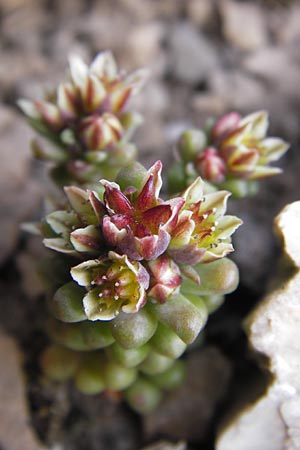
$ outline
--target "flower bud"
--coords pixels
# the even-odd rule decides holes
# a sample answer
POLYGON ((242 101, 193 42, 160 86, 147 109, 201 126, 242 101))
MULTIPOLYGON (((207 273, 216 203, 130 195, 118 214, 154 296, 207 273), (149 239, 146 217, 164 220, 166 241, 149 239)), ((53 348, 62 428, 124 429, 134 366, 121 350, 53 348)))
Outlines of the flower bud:
POLYGON ((198 154, 195 160, 195 165, 196 169, 201 176, 202 177, 209 182, 218 184, 223 182, 225 178, 226 170, 226 165, 224 161, 220 156, 218 151, 213 147, 208 147, 198 154))
POLYGON ((96 115, 88 117, 82 120, 79 129, 79 135, 86 146, 89 150, 97 151, 102 150, 113 144, 117 142, 121 139, 123 132, 123 128, 117 117, 108 113, 106 113, 101 116, 96 115))
POLYGON ((181 158, 186 162, 193 160, 199 152, 203 150, 207 144, 207 139, 205 133, 201 130, 193 129, 189 129, 184 132, 181 136, 178 143, 178 147, 181 158))

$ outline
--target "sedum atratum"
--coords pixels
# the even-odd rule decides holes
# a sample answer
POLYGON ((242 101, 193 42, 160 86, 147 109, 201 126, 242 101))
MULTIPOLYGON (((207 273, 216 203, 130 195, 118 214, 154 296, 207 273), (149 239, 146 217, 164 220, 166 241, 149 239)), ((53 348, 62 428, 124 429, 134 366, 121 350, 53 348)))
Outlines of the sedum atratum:
POLYGON ((38 227, 46 247, 52 251, 44 267, 48 290, 49 318, 47 328, 52 344, 42 353, 41 364, 46 375, 59 382, 72 378, 78 389, 87 394, 105 392, 119 392, 137 412, 146 413, 157 405, 163 392, 175 388, 182 382, 185 371, 184 362, 178 359, 203 330, 209 315, 221 305, 224 295, 234 290, 238 283, 238 268, 227 256, 233 250, 231 237, 242 221, 225 213, 230 192, 249 194, 251 180, 275 174, 279 170, 268 167, 268 163, 279 158, 287 149, 287 144, 280 139, 266 137, 267 115, 263 112, 242 118, 236 113, 230 113, 215 123, 206 133, 201 130, 186 130, 179 142, 180 160, 169 171, 169 190, 179 193, 164 199, 160 196, 162 185, 162 162, 156 161, 148 171, 136 161, 136 149, 130 141, 132 133, 142 118, 128 109, 130 97, 138 91, 145 77, 145 71, 137 71, 129 75, 119 70, 110 52, 103 52, 88 66, 78 57, 70 57, 70 76, 68 81, 61 84, 53 94, 43 101, 20 100, 19 104, 31 124, 52 145, 43 147, 37 142, 33 143, 34 155, 40 159, 52 161, 52 178, 64 189, 65 199, 57 210, 47 215, 38 227))
POLYGON ((178 144, 179 161, 173 165, 169 173, 170 189, 175 192, 183 188, 199 175, 213 188, 217 189, 224 188, 230 191, 237 197, 243 197, 255 194, 257 190, 257 180, 282 173, 280 168, 270 166, 269 163, 276 161, 288 150, 289 144, 280 138, 266 136, 269 123, 267 111, 259 111, 243 118, 236 112, 228 113, 213 123, 208 125, 205 130, 195 129, 186 130, 180 137, 178 144))

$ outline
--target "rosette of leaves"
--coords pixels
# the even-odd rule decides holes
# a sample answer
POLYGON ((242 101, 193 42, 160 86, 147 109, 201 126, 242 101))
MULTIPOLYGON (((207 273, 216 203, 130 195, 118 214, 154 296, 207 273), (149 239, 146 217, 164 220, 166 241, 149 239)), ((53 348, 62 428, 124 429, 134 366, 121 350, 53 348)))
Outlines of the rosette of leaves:
POLYGON ((180 138, 178 144, 178 153, 180 161, 176 162, 172 167, 169 174, 169 183, 171 191, 176 192, 181 190, 199 175, 207 182, 207 189, 228 189, 237 197, 243 197, 255 194, 257 190, 257 180, 275 175, 281 172, 280 168, 270 166, 269 164, 278 160, 289 148, 289 144, 280 138, 266 136, 269 123, 268 114, 263 110, 244 117, 235 112, 228 113, 213 123, 208 125, 205 130, 191 129, 185 131, 180 138))
POLYGON ((34 129, 52 145, 42 145, 37 141, 33 141, 32 148, 35 157, 42 160, 52 161, 54 165, 51 174, 55 181, 61 186, 74 183, 78 185, 96 181, 103 176, 109 179, 113 179, 120 168, 126 165, 136 157, 136 147, 129 141, 135 129, 142 123, 142 117, 137 113, 128 110, 128 103, 131 97, 138 92, 145 80, 146 76, 145 70, 138 70, 130 74, 118 70, 114 57, 108 50, 97 55, 89 67, 79 57, 74 55, 70 57, 70 75, 69 80, 60 84, 56 90, 48 94, 44 100, 39 101, 19 100, 18 104, 34 129))
POLYGON ((44 244, 62 258, 67 268, 58 288, 57 283, 49 297, 49 307, 53 317, 49 323, 49 333, 54 343, 42 356, 42 366, 47 374, 57 380, 73 377, 75 383, 81 391, 93 394, 104 390, 122 392, 132 407, 142 413, 154 408, 161 396, 161 391, 176 387, 185 375, 182 361, 177 361, 188 345, 194 342, 204 327, 208 317, 222 302, 224 295, 235 289, 238 282, 238 269, 226 256, 232 251, 231 236, 241 222, 237 217, 225 215, 229 193, 224 190, 204 195, 204 182, 198 177, 180 196, 163 200, 160 196, 162 163, 158 161, 147 171, 136 162, 120 172, 115 182, 102 180, 103 191, 93 191, 70 186, 65 189, 68 201, 66 208, 47 215, 40 228, 44 236, 44 244), (62 368, 66 363, 68 367, 65 372, 62 368))

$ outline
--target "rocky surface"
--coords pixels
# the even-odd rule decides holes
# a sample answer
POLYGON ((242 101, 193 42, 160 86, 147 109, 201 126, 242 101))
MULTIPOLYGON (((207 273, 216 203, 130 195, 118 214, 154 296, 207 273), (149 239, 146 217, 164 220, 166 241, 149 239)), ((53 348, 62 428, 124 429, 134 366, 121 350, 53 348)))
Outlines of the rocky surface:
POLYGON ((284 243, 284 251, 289 260, 289 264, 293 263, 295 271, 286 282, 283 278, 280 283, 276 280, 279 287, 264 298, 257 308, 251 313, 246 322, 247 331, 251 345, 255 351, 266 356, 268 360, 268 369, 272 375, 273 381, 263 396, 238 416, 229 427, 222 432, 218 439, 217 450, 231 450, 233 441, 235 450, 249 450, 254 448, 258 450, 295 450, 300 448, 300 423, 299 419, 300 403, 299 357, 300 347, 300 300, 299 296, 300 286, 300 263, 299 259, 300 219, 300 202, 298 201, 286 207, 276 219, 276 228, 284 243))
POLYGON ((24 376, 22 370, 22 362, 21 353, 14 339, 6 335, 0 329, 0 357, 2 362, 1 366, 0 389, 0 445, 2 450, 17 450, 21 449, 28 450, 42 450, 42 444, 38 442, 37 438, 33 432, 28 419, 28 408, 24 383, 24 376))
POLYGON ((187 377, 182 387, 168 395, 157 410, 150 414, 145 416, 144 423, 145 432, 147 436, 152 437, 158 433, 165 436, 169 436, 173 438, 184 439, 192 441, 203 440, 207 429, 210 425, 213 417, 220 402, 225 396, 229 382, 231 373, 231 368, 229 362, 220 351, 213 347, 207 347, 196 353, 191 353, 187 358, 187 377))

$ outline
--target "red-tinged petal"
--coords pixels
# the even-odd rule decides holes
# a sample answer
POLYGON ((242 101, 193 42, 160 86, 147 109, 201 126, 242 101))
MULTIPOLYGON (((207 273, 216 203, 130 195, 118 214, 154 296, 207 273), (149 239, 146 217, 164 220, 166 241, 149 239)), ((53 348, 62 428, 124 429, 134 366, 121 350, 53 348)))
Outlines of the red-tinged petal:
POLYGON ((85 228, 80 228, 74 231, 70 235, 70 240, 74 248, 79 252, 97 252, 101 249, 103 244, 102 239, 100 232, 97 228, 92 225, 90 225, 85 228))
POLYGON ((176 226, 173 230, 171 234, 172 237, 171 242, 171 247, 176 247, 180 246, 185 245, 190 241, 192 234, 195 228, 195 222, 191 219, 192 215, 192 211, 183 211, 180 215, 176 226))
POLYGON ((173 260, 169 258, 166 253, 155 260, 149 262, 148 265, 150 268, 152 274, 151 285, 151 289, 148 293, 149 295, 154 297, 161 303, 165 302, 170 295, 175 293, 182 281, 179 267, 175 264, 173 260))
POLYGON ((185 245, 181 247, 174 247, 168 249, 168 254, 173 258, 175 262, 179 264, 193 265, 198 264, 207 250, 204 248, 198 248, 198 243, 196 242, 185 245))
POLYGON ((158 235, 145 236, 145 237, 139 239, 135 237, 135 246, 138 253, 144 259, 148 260, 152 260, 157 258, 165 252, 169 244, 170 240, 170 235, 164 230, 160 228, 158 235))
POLYGON ((185 203, 184 199, 180 197, 178 197, 165 202, 164 204, 170 205, 171 209, 171 215, 169 219, 165 226, 165 228, 171 235, 178 222, 179 214, 181 210, 185 203))
POLYGON ((212 130, 212 136, 213 140, 222 138, 224 135, 233 130, 237 128, 241 119, 241 115, 236 112, 231 112, 225 115, 216 122, 212 130))
POLYGON ((127 214, 131 216, 133 215, 133 208, 131 204, 125 195, 120 191, 119 186, 115 183, 111 183, 104 180, 101 182, 105 185, 104 201, 107 207, 112 214, 127 214))
POLYGON ((140 193, 137 198, 136 203, 136 208, 141 211, 148 209, 154 206, 156 206, 158 198, 162 183, 161 176, 162 165, 161 161, 157 161, 148 171, 148 177, 140 193))
POLYGON ((132 231, 130 227, 122 228, 119 229, 113 221, 109 216, 105 216, 103 220, 102 229, 103 235, 109 245, 116 247, 119 252, 125 254, 130 258, 134 260, 140 260, 144 257, 137 251, 136 245, 135 238, 132 231))
POLYGON ((111 111, 114 113, 119 113, 123 111, 130 97, 132 92, 132 88, 130 87, 126 87, 120 86, 120 88, 119 89, 112 92, 109 97, 109 101, 111 106, 111 111))
POLYGON ((37 110, 40 114, 43 119, 49 126, 55 128, 53 129, 58 129, 62 127, 63 123, 63 121, 61 113, 57 106, 53 104, 48 102, 44 102, 36 101, 35 106, 37 110))
POLYGON ((105 99, 106 95, 106 91, 102 83, 97 77, 93 75, 89 75, 86 82, 85 89, 82 96, 82 100, 85 108, 87 112, 94 112, 102 103, 105 99))
POLYGON ((200 276, 198 273, 192 266, 188 265, 180 265, 180 270, 182 274, 183 275, 188 278, 194 282, 198 285, 201 283, 200 276))
POLYGON ((142 223, 138 223, 135 227, 134 234, 137 238, 143 238, 147 236, 152 236, 152 234, 148 228, 142 223))
POLYGON ((94 192, 90 190, 87 190, 89 197, 90 204, 91 204, 97 218, 98 218, 100 224, 105 214, 107 214, 107 211, 104 204, 102 203, 94 192))
POLYGON ((57 92, 57 104, 58 108, 62 111, 63 115, 69 118, 75 118, 78 112, 78 103, 76 97, 76 88, 70 83, 64 83, 59 85, 57 92))
POLYGON ((143 212, 142 215, 141 219, 142 223, 146 225, 149 229, 156 233, 160 225, 164 225, 170 218, 172 214, 171 206, 170 205, 162 204, 149 209, 143 212))
POLYGON ((109 216, 105 216, 103 219, 102 226, 102 231, 105 238, 108 243, 113 246, 118 246, 122 240, 126 239, 128 233, 127 229, 122 227, 121 229, 115 224, 114 223, 109 216))
POLYGON ((110 51, 103 51, 96 56, 92 63, 90 67, 90 71, 98 77, 107 81, 113 81, 117 76, 117 65, 115 59, 110 51))

